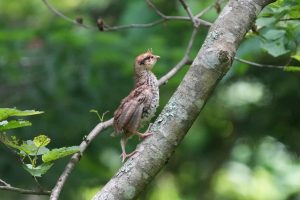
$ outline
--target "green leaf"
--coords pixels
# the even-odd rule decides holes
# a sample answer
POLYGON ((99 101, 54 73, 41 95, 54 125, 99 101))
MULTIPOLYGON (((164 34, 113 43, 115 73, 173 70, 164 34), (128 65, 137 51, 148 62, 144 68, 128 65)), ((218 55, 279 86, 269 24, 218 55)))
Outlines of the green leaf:
POLYGON ((283 70, 289 72, 300 72, 300 67, 298 66, 285 66, 283 70))
POLYGON ((80 151, 80 147, 78 146, 74 146, 70 147, 64 147, 56 149, 53 149, 47 153, 42 156, 43 163, 44 162, 50 162, 61 158, 75 153, 80 151))
POLYGON ((22 148, 19 146, 19 142, 18 139, 14 136, 7 136, 7 135, 3 133, 4 134, 0 134, 0 141, 7 146, 12 148, 20 150, 22 148))
POLYGON ((32 140, 23 141, 23 142, 20 146, 19 142, 20 143, 18 139, 14 136, 7 136, 7 135, 3 133, 4 134, 0 134, 0 142, 1 142, 7 146, 18 150, 20 155, 31 155, 31 156, 47 154, 45 153, 49 152, 49 149, 45 147, 37 147, 32 140))
POLYGON ((40 136, 36 136, 33 141, 35 145, 35 146, 40 147, 42 147, 47 146, 50 142, 52 140, 45 135, 38 135, 40 136))
POLYGON ((299 54, 291 56, 293 58, 299 61, 300 61, 300 55, 299 54))
POLYGON ((276 18, 272 17, 267 17, 269 18, 263 17, 259 18, 256 20, 256 25, 260 27, 266 26, 275 22, 276 22, 276 18))
POLYGON ((266 50, 269 54, 275 57, 285 54, 289 52, 290 51, 285 48, 283 38, 280 39, 275 41, 264 41, 261 43, 261 47, 266 50))
POLYGON ((28 110, 21 111, 21 110, 9 108, 0 108, 0 121, 1 121, 8 118, 8 117, 15 116, 27 116, 39 114, 43 113, 42 111, 28 110))
POLYGON ((266 39, 271 40, 275 40, 281 38, 286 32, 283 30, 275 30, 274 29, 266 31, 263 35, 266 39))
POLYGON ((34 167, 30 164, 24 164, 22 165, 24 169, 28 172, 33 176, 37 177, 41 177, 44 174, 52 167, 53 163, 49 162, 50 163, 44 163, 36 167, 34 167))
POLYGON ((49 152, 49 149, 45 147, 37 147, 34 142, 35 141, 29 140, 28 139, 25 143, 24 141, 20 148, 20 153, 23 154, 27 154, 32 156, 39 155, 43 155, 49 152))
POLYGON ((29 121, 21 120, 13 120, 9 121, 5 120, 0 122, 0 131, 4 131, 6 130, 18 128, 27 126, 31 126, 32 125, 29 121))

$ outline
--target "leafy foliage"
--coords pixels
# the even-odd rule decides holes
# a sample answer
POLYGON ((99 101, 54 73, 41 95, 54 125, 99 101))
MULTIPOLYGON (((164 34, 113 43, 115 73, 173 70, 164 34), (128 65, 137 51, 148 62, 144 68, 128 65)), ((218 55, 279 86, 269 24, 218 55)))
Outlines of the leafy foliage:
POLYGON ((31 124, 29 121, 21 120, 22 119, 16 120, 12 120, 8 121, 6 120, 7 118, 16 116, 18 117, 22 116, 26 116, 35 115, 43 113, 44 112, 32 110, 28 110, 22 111, 17 109, 7 108, 0 108, 0 132, 8 130, 22 127, 27 126, 31 126, 31 124))
POLYGON ((44 163, 38 166, 34 166, 31 164, 24 164, 22 165, 25 170, 33 176, 36 177, 40 177, 44 174, 52 167, 53 163, 44 163))
POLYGON ((52 141, 46 135, 42 135, 36 136, 33 140, 29 140, 20 142, 15 136, 8 136, 4 133, 0 135, 0 142, 13 149, 17 150, 17 153, 20 157, 23 163, 23 168, 33 176, 36 177, 40 177, 48 171, 53 165, 53 161, 75 153, 80 151, 79 146, 67 147, 56 149, 49 150, 46 146, 52 141), (40 163, 38 156, 41 156, 42 164, 37 164, 40 163))
POLYGON ((261 41, 261 48, 268 52, 271 56, 277 57, 289 53, 293 55, 298 51, 300 47, 298 45, 300 41, 299 36, 300 33, 299 18, 300 2, 296 0, 279 0, 274 3, 268 6, 261 14, 259 19, 257 19, 256 24, 258 28, 261 41))
POLYGON ((64 147, 57 149, 53 149, 50 151, 44 154, 42 157, 43 162, 51 162, 53 161, 61 158, 75 153, 80 151, 80 150, 79 146, 74 146, 72 147, 64 147))
POLYGON ((36 146, 40 148, 41 147, 47 146, 50 142, 51 141, 50 138, 46 137, 48 136, 42 135, 38 135, 40 136, 35 137, 33 141, 35 145, 36 146))
MULTIPOLYGON (((17 154, 21 158, 23 164, 23 168, 33 176, 36 177, 40 177, 48 171, 53 165, 53 161, 75 153, 80 151, 78 146, 69 147, 65 147, 58 149, 49 150, 46 146, 50 143, 51 139, 44 135, 35 136, 33 140, 21 141, 15 136, 9 136, 5 133, 0 133, 0 141, 8 147, 15 150, 17 154), (40 164, 39 156, 44 163, 40 164)), ((39 114, 44 113, 40 111, 28 110, 23 111, 15 109, 7 108, 0 108, 0 119, 2 120, 0 123, 0 131, 13 129, 32 125, 29 121, 20 120, 16 121, 16 120, 7 121, 6 119, 13 116, 27 116, 39 114)))
POLYGON ((42 111, 28 110, 21 111, 21 110, 9 108, 0 108, 0 119, 1 121, 8 118, 8 117, 17 116, 26 116, 35 115, 43 113, 42 111))
POLYGON ((0 122, 0 132, 5 131, 11 129, 19 128, 22 127, 26 126, 30 126, 32 125, 29 121, 21 120, 12 120, 10 121, 4 120, 0 122))

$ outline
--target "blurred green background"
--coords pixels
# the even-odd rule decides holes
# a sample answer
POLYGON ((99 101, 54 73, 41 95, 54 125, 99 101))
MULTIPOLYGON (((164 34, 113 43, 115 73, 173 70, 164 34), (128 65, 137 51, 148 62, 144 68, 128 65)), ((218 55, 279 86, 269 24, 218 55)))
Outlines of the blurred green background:
MULTIPOLYGON (((156 54, 160 55, 161 59, 153 70, 160 77, 173 67, 183 56, 192 30, 191 24, 179 21, 169 22, 145 29, 131 29, 114 32, 100 32, 79 27, 53 15, 40 0, 22 1, 0 0, 0 107, 16 107, 20 109, 33 109, 45 111, 43 115, 29 117, 34 126, 8 132, 26 140, 42 133, 48 135, 52 140, 49 148, 78 145, 82 139, 99 121, 96 115, 88 110, 97 109, 100 113, 109 112, 104 119, 109 119, 119 104, 121 99, 128 94, 133 84, 133 63, 136 56, 149 48, 156 54)), ((273 69, 251 67, 234 61, 233 67, 218 86, 198 119, 163 171, 157 176, 140 198, 150 200, 193 200, 197 199, 218 200, 293 200, 300 199, 300 105, 299 74, 273 69)), ((61 199, 83 200, 88 199, 113 176, 121 165, 119 139, 110 137, 113 130, 109 128, 94 140, 71 175, 62 192, 61 199)), ((94 25, 97 18, 101 16, 108 25, 115 25, 150 22, 160 18, 143 1, 91 0, 54 0, 50 3, 70 18, 83 17, 84 23, 94 25)), ((0 144, 0 178, 15 186, 27 188, 36 188, 34 181, 22 168, 16 156, 4 146, 0 144)), ((283 65, 289 58, 291 52, 275 58, 260 49, 260 40, 257 36, 245 39, 238 51, 238 56, 257 62, 283 65)), ((160 89, 161 97, 158 114, 177 87, 188 68, 186 67, 160 89)), ((57 162, 52 168, 40 181, 47 190, 52 188, 68 160, 64 159, 57 162)), ((170 15, 187 15, 177 1, 157 0, 155 3, 163 13, 170 15)), ((28 196, 0 190, 1 199, 47 199, 47 197, 28 196)), ((201 27, 192 52, 194 58, 205 38, 208 28, 201 27)), ((214 1, 189 0, 192 10, 196 14, 214 1)), ((213 22, 218 13, 213 9, 202 18, 213 22)), ((138 138, 132 138, 128 145, 128 151, 133 150, 138 142, 138 138)), ((292 65, 300 65, 294 60, 292 65)))

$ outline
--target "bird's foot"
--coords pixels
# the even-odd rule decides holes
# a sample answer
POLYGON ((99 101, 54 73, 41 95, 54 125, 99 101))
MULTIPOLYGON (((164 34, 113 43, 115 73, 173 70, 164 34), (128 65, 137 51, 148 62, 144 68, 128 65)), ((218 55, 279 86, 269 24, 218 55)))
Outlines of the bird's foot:
POLYGON ((129 154, 126 154, 126 152, 121 152, 123 153, 119 156, 122 157, 122 162, 124 163, 127 158, 129 158, 138 152, 138 150, 135 150, 129 154))

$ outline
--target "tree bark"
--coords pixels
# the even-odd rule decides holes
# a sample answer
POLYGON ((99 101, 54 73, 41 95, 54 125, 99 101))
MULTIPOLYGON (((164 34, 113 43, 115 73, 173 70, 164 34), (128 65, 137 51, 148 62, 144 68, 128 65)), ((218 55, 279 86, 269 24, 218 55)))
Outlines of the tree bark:
POLYGON ((238 47, 247 32, 251 27, 262 8, 273 1, 271 0, 231 0, 224 8, 215 22, 210 29, 205 41, 189 69, 183 80, 153 125, 150 130, 154 134, 145 140, 137 147, 138 153, 128 160, 111 180, 94 196, 93 200, 121 200, 136 199, 154 177, 166 164, 177 147, 180 143, 199 114, 218 82, 226 73, 231 65, 238 47))

